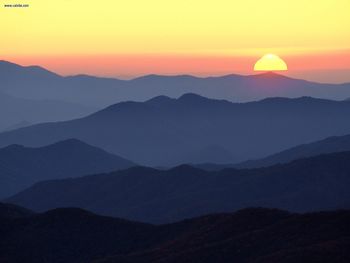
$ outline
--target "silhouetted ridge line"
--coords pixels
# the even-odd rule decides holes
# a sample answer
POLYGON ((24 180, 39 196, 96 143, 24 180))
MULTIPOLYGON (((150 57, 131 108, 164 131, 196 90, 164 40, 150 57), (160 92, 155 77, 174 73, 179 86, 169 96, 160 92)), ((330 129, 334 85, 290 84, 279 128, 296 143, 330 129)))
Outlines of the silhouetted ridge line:
POLYGON ((170 76, 150 75, 128 80, 123 80, 112 78, 106 78, 82 75, 63 77, 55 74, 40 67, 25 67, 4 61, 0 66, 0 75, 3 81, 0 89, 16 97, 39 100, 57 100, 100 108, 105 107, 114 103, 128 100, 139 101, 144 101, 156 96, 163 95, 171 97, 178 97, 187 93, 196 93, 206 97, 242 102, 262 99, 268 97, 299 97, 304 95, 338 100, 350 97, 349 83, 339 84, 325 84, 296 79, 273 73, 245 76, 232 74, 223 76, 199 77, 186 75, 170 76))
POLYGON ((286 164, 280 164, 269 167, 257 169, 226 169, 210 172, 184 165, 167 170, 160 170, 143 167, 135 167, 125 170, 74 179, 41 182, 8 199, 7 202, 23 206, 36 211, 42 211, 59 207, 79 207, 100 214, 125 218, 133 220, 155 223, 165 223, 210 213, 234 211, 247 207, 269 207, 298 212, 305 212, 338 209, 350 207, 350 195, 348 190, 350 186, 350 152, 342 152, 322 155, 296 160, 286 164))
POLYGON ((126 102, 114 104, 87 117, 65 122, 40 124, 0 134, 0 146, 15 144, 38 147, 71 138, 76 138, 92 145, 134 161, 144 166, 163 167, 170 167, 179 165, 183 163, 238 163, 246 160, 259 159, 295 146, 335 135, 341 135, 350 133, 350 124, 347 119, 350 114, 350 102, 334 101, 306 97, 293 99, 287 98, 271 98, 260 101, 245 103, 234 103, 223 100, 215 100, 192 94, 186 94, 176 99, 158 97, 145 102, 126 102))
POLYGON ((338 211, 303 214, 293 214, 283 211, 274 209, 252 208, 241 210, 235 213, 213 214, 159 226, 129 221, 123 219, 100 216, 80 209, 72 208, 65 208, 48 211, 44 213, 20 218, 1 218, 0 230, 2 234, 0 244, 2 248, 1 259, 7 262, 52 263, 69 262, 81 263, 88 262, 119 263, 123 262, 134 263, 163 263, 186 262, 220 263, 235 262, 239 263, 250 262, 284 262, 288 263, 297 262, 329 262, 346 263, 350 256, 348 248, 350 231, 348 224, 350 217, 350 211, 338 211), (326 261, 319 261, 320 256, 326 261))
MULTIPOLYGON (((261 159, 255 160, 251 160, 247 161, 237 164, 232 164, 228 166, 240 168, 246 168, 265 167, 270 166, 274 164, 281 163, 286 163, 297 159, 310 157, 319 155, 323 154, 350 151, 350 135, 343 136, 335 136, 329 137, 323 140, 318 141, 306 144, 299 145, 286 150, 266 157, 261 159)), ((218 164, 216 169, 221 168, 218 164)), ((226 166, 222 166, 223 168, 226 166)))
POLYGON ((0 203, 0 221, 5 218, 8 219, 19 218, 31 216, 35 214, 33 211, 26 209, 22 207, 11 204, 4 203, 0 203))
POLYGON ((20 145, 10 145, 4 148, 0 149, 0 198, 4 198, 24 189, 39 181, 53 179, 73 177, 125 169, 136 165, 135 163, 121 157, 114 155, 96 147, 87 144, 77 139, 67 139, 58 142, 40 147, 27 147, 20 145))

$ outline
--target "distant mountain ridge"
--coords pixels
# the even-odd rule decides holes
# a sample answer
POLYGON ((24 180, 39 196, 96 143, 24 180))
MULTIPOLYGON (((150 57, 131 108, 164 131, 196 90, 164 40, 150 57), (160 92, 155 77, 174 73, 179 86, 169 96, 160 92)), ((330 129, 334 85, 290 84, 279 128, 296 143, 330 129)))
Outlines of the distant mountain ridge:
POLYGON ((246 168, 265 167, 280 163, 286 163, 297 159, 315 156, 322 154, 332 153, 346 151, 350 151, 350 135, 346 135, 344 136, 333 136, 322 140, 307 144, 297 146, 279 153, 275 154, 259 160, 254 160, 248 161, 235 165, 236 168, 246 168))
POLYGON ((17 97, 43 100, 52 99, 75 103, 101 108, 119 102, 128 100, 143 101, 159 95, 164 95, 172 97, 178 97, 186 93, 196 93, 210 98, 225 99, 238 102, 258 100, 268 97, 291 97, 310 96, 322 98, 342 100, 350 96, 350 83, 340 84, 324 84, 295 79, 272 73, 244 76, 232 74, 226 76, 201 78, 187 75, 171 76, 150 75, 128 80, 124 80, 109 78, 104 78, 82 75, 63 77, 37 66, 24 67, 5 61, 0 61, 0 76, 2 83, 0 90, 17 97))
POLYGON ((70 139, 50 145, 38 148, 31 148, 18 145, 11 145, 4 148, 0 149, 0 198, 4 198, 26 188, 39 181, 53 179, 75 177, 91 174, 104 172, 108 172, 127 168, 135 165, 134 163, 125 159, 109 153, 95 147, 86 144, 76 139, 70 139))
POLYGON ((250 208, 233 213, 208 215, 171 224, 157 226, 113 218, 100 216, 80 209, 72 208, 50 210, 44 213, 20 218, 0 218, 0 227, 1 237, 0 241, 1 253, 0 258, 1 262, 52 263, 74 262, 78 263, 89 262, 112 263, 164 263, 187 262, 218 263, 235 262, 239 263, 252 262, 266 263, 277 262, 291 263, 298 262, 324 262, 347 263, 350 258, 348 247, 350 243, 350 230, 348 224, 350 217, 350 211, 337 211, 307 214, 293 214, 274 209, 250 208))
POLYGON ((287 163, 297 159, 311 157, 323 154, 341 152, 346 151, 350 151, 350 135, 345 135, 343 136, 334 136, 318 141, 306 144, 299 145, 283 151, 274 154, 261 159, 254 160, 250 160, 235 164, 219 164, 211 163, 195 164, 194 166, 198 168, 210 171, 217 171, 228 168, 236 168, 240 169, 245 168, 255 168, 272 166, 273 165, 287 163))
POLYGON ((264 168, 243 170, 227 169, 217 172, 209 172, 186 165, 179 166, 166 171, 142 167, 136 167, 125 170, 107 174, 102 174, 72 179, 57 180, 41 182, 6 200, 6 202, 13 203, 37 211, 44 211, 59 207, 79 207, 101 214, 120 217, 144 222, 161 223, 172 222, 183 219, 210 213, 233 211, 248 207, 268 207, 300 212, 340 209, 350 209, 350 152, 342 152, 323 155, 294 161, 290 163, 264 168))
POLYGON ((0 134, 0 146, 5 146, 11 144, 18 144, 35 147, 50 144, 70 138, 76 138, 88 143, 146 166, 174 166, 184 163, 236 163, 250 159, 258 159, 295 146, 336 135, 350 134, 350 124, 348 120, 350 113, 350 102, 344 101, 335 101, 303 97, 294 99, 282 98, 271 98, 248 103, 234 103, 224 100, 213 100, 194 94, 186 94, 177 99, 173 99, 163 96, 154 98, 145 102, 124 102, 115 104, 86 117, 70 121, 55 123, 44 123, 0 134))

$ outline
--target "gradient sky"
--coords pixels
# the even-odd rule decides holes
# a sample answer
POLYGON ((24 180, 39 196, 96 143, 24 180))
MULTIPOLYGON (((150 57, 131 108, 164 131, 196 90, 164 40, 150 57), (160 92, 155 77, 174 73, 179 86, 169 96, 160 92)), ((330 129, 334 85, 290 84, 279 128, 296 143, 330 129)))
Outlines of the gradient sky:
POLYGON ((130 77, 152 73, 165 74, 175 74, 216 75, 234 73, 253 74, 253 64, 265 53, 275 53, 287 62, 289 69, 288 75, 325 82, 339 82, 350 81, 350 0, 296 0, 292 1, 278 0, 244 0, 239 1, 229 0, 206 1, 200 0, 179 0, 175 1, 155 0, 108 0, 100 1, 66 0, 55 1, 39 0, 20 0, 15 3, 29 4, 29 8, 5 8, 3 4, 11 4, 13 0, 1 0, 0 15, 0 58, 26 65, 38 64, 64 75, 82 73, 104 76, 130 77))

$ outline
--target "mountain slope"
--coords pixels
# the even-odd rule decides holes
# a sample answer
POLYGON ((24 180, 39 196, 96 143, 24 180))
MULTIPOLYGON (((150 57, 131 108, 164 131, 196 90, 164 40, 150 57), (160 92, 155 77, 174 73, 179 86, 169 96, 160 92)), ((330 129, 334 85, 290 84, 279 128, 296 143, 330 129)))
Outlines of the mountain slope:
POLYGON ((348 250, 350 230, 349 225, 350 215, 349 211, 339 211, 308 214, 291 214, 278 210, 251 208, 234 213, 209 215, 168 225, 156 226, 112 218, 99 216, 83 210, 70 208, 54 210, 24 218, 10 219, 0 219, 1 247, 0 262, 20 262, 37 263, 50 262, 55 263, 72 262, 76 263, 85 262, 93 262, 144 263, 149 262, 162 263, 189 262, 218 263, 235 262, 239 263, 252 262, 326 262, 345 263, 350 259, 350 255, 348 250))
POLYGON ((152 239, 152 235, 154 227, 146 224, 130 222, 125 220, 98 216, 83 210, 77 209, 59 209, 36 215, 26 218, 21 218, 14 220, 0 219, 0 231, 1 235, 0 244, 1 251, 0 256, 0 262, 90 262, 95 258, 107 256, 111 253, 121 254, 129 252, 133 250, 144 249, 155 243, 152 239))
POLYGON ((0 147, 15 143, 35 147, 49 144, 70 138, 76 138, 116 154, 120 154, 128 159, 147 166, 172 166, 184 163, 202 163, 206 162, 229 163, 236 163, 244 160, 261 158, 294 146, 336 135, 342 135, 350 133, 350 124, 347 119, 350 114, 350 102, 323 100, 303 97, 297 99, 273 98, 255 102, 245 103, 231 103, 227 101, 209 99, 193 94, 186 94, 177 99, 161 97, 144 102, 124 102, 113 105, 84 118, 64 122, 40 124, 0 134, 0 147))
POLYGON ((88 115, 97 109, 93 107, 81 106, 81 105, 53 100, 33 100, 18 98, 0 92, 0 131, 12 126, 15 126, 20 123, 30 122, 31 123, 36 123, 52 121, 60 121, 72 119, 88 115))
POLYGON ((34 212, 31 211, 27 209, 12 204, 0 203, 0 220, 5 218, 10 219, 26 217, 34 215, 34 212))
POLYGON ((350 152, 342 152, 298 160, 287 164, 265 168, 249 170, 240 170, 228 169, 217 172, 208 172, 188 166, 181 166, 165 171, 148 168, 138 167, 111 173, 72 179, 48 181, 39 183, 8 199, 7 202, 23 206, 36 211, 43 211, 58 207, 78 207, 90 210, 100 214, 120 217, 140 221, 158 223, 170 222, 209 213, 231 211, 251 206, 271 207, 301 212, 346 208, 350 207, 350 152))
POLYGON ((327 138, 326 139, 307 144, 297 146, 292 148, 259 160, 255 160, 247 161, 233 166, 239 168, 249 168, 264 167, 269 166, 280 163, 286 163, 297 159, 314 156, 322 154, 338 152, 346 151, 350 151, 350 134, 345 136, 335 136, 327 138))
POLYGON ((333 262, 346 263, 350 258, 347 248, 350 244, 348 220, 349 220, 349 212, 345 211, 299 215, 289 215, 280 211, 263 209, 246 209, 233 214, 210 216, 196 219, 202 223, 197 225, 195 230, 165 244, 153 249, 124 256, 118 256, 97 262, 112 263, 144 263, 148 262, 163 263, 192 262, 196 263, 257 262, 261 263, 282 262, 286 263, 301 262, 315 262, 320 263, 333 262))
POLYGON ((209 171, 217 171, 228 168, 255 168, 272 166, 272 165, 285 163, 302 158, 310 157, 315 156, 322 154, 332 153, 346 151, 350 151, 350 135, 346 135, 344 136, 334 136, 318 141, 306 144, 299 145, 275 154, 266 157, 261 159, 245 161, 237 164, 226 164, 206 163, 194 165, 197 168, 209 171))
POLYGON ((278 96, 289 97, 311 96, 330 99, 342 99, 350 97, 350 84, 323 84, 294 79, 271 73, 249 76, 231 75, 216 77, 201 78, 186 75, 174 76, 165 76, 151 75, 129 80, 123 80, 107 78, 101 78, 83 75, 64 77, 60 76, 38 66, 24 67, 5 61, 0 61, 0 77, 2 81, 1 90, 17 97, 33 99, 59 100, 101 108, 120 101, 130 100, 143 101, 159 95, 177 97, 187 93, 195 93, 212 98, 225 99, 236 101, 249 101, 278 96))
POLYGON ((124 169, 135 165, 134 163, 112 154, 74 139, 63 141, 50 145, 38 148, 31 148, 18 145, 13 145, 0 149, 0 197, 3 198, 12 195, 30 185, 39 181, 44 180, 82 176, 84 175, 112 171, 120 169, 124 169))

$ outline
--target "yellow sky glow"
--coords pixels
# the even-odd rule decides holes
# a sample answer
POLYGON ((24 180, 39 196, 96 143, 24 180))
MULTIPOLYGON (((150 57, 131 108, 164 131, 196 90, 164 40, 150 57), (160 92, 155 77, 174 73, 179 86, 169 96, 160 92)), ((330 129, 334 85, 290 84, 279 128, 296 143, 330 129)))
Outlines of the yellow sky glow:
MULTIPOLYGON (((242 1, 222 0, 213 1, 189 0, 166 1, 162 0, 130 0, 126 1, 110 0, 99 1, 73 0, 56 1, 38 0, 24 0, 31 6, 27 8, 0 8, 1 53, 12 54, 69 54, 172 53, 214 53, 238 54, 241 50, 247 53, 255 54, 279 48, 281 53, 314 49, 344 49, 350 47, 350 0, 296 0, 292 1, 280 0, 255 1, 249 0, 242 1)), ((0 2, 9 3, 13 0, 3 0, 0 2)))
MULTIPOLYGON (((185 56, 254 57, 253 61, 268 53, 276 54, 282 57, 319 54, 349 53, 350 47, 350 0, 263 0, 218 0, 214 1, 190 0, 167 1, 161 0, 106 0, 102 1, 70 0, 0 0, 0 57, 20 61, 30 57, 33 64, 44 57, 77 57, 121 55, 139 56, 150 55, 159 56, 185 56), (3 4, 23 2, 29 4, 29 8, 5 8, 3 4)), ((350 69, 350 60, 346 64, 350 69)))

